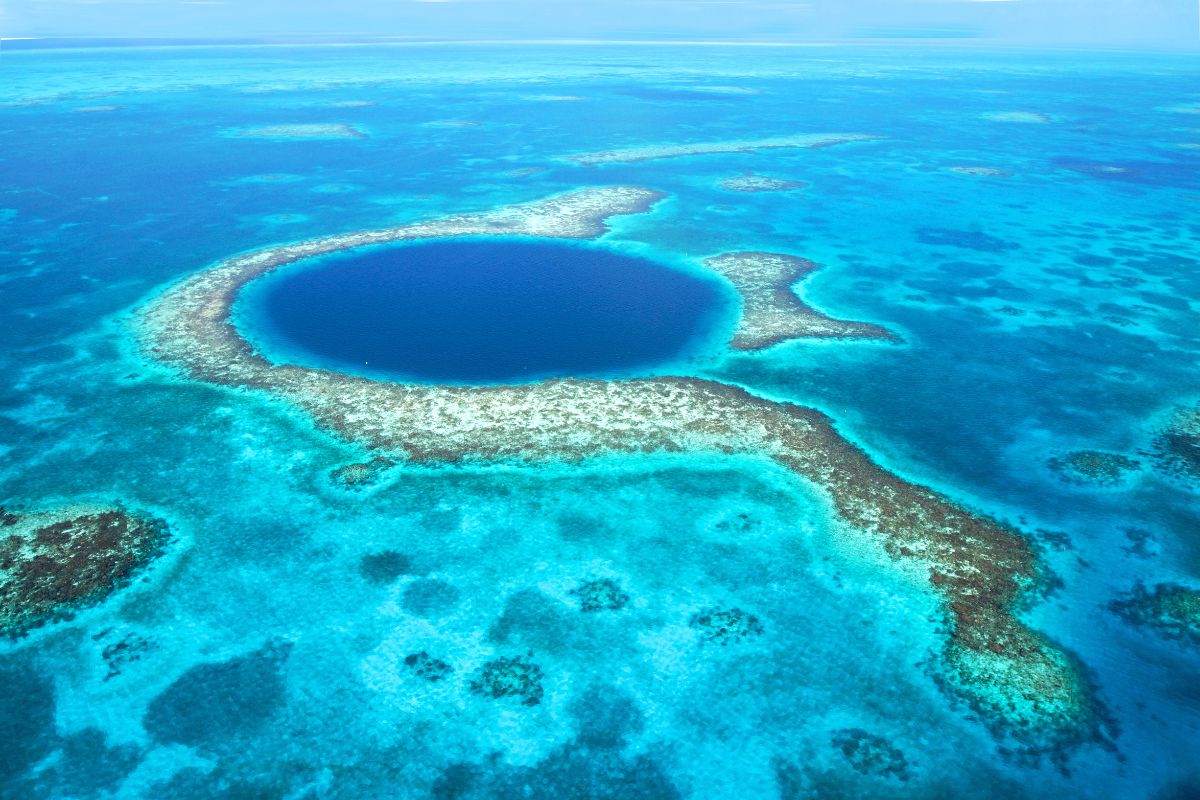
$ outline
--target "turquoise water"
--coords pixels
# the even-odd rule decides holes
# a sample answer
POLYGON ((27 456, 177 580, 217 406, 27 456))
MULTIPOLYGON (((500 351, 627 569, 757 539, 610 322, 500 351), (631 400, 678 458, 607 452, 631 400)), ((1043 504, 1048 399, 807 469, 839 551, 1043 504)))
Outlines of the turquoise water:
POLYGON ((593 248, 514 240, 501 242, 471 241, 384 248, 326 259, 307 268, 278 273, 246 293, 239 308, 246 328, 273 360, 320 366, 394 380, 472 384, 526 381, 548 377, 622 376, 694 355, 713 339, 713 328, 724 334, 721 286, 646 259, 593 248))
POLYGON ((1106 607, 1138 582, 1200 585, 1200 506, 1195 487, 1157 475, 1141 455, 1172 409, 1199 400, 1200 234, 1200 71, 1192 57, 831 48, 472 47, 106 49, 3 54, 0 75, 0 504, 123 501, 167 518, 177 543, 141 580, 94 609, 0 646, 0 792, 13 797, 1189 797, 1197 793, 1200 651, 1128 624, 1106 607), (306 416, 265 396, 193 384, 145 361, 133 345, 129 312, 166 284, 232 254, 277 243, 525 202, 577 187, 629 183, 668 195, 651 213, 618 219, 601 244, 611 252, 690 264, 724 251, 761 250, 797 254, 823 265, 802 287, 806 301, 836 317, 882 323, 903 343, 795 342, 752 354, 723 351, 689 365, 692 372, 821 409, 886 468, 1017 525, 1037 542, 1057 586, 1023 616, 1082 658, 1119 729, 1115 751, 1084 744, 1056 763, 1003 752, 981 721, 939 689, 929 666, 941 642, 933 596, 868 553, 854 551, 821 496, 761 462, 678 456, 613 457, 541 469, 390 469, 358 491, 331 482, 330 471, 371 457, 316 430, 306 416), (863 132, 885 138, 841 146, 577 167, 562 156, 623 147, 761 138, 812 132, 863 132), (1144 466, 1113 488, 1068 483, 1048 468, 1049 459, 1080 448, 1130 454, 1144 466), (537 706, 470 691, 486 661, 519 656, 538 664, 543 693, 537 706), (905 778, 856 769, 837 742, 855 728, 883 737, 905 755, 905 778), (708 607, 747 609, 762 632, 726 647, 699 640, 689 620, 708 607), (239 137, 242 130, 293 124, 353 125, 360 138, 239 137), (621 608, 585 614, 573 590, 608 578, 629 598, 621 608), (808 183, 795 192, 733 193, 719 182, 749 172, 808 183), (453 669, 432 682, 405 661, 422 651, 453 669), (954 166, 996 168, 1006 176, 962 175, 954 166))

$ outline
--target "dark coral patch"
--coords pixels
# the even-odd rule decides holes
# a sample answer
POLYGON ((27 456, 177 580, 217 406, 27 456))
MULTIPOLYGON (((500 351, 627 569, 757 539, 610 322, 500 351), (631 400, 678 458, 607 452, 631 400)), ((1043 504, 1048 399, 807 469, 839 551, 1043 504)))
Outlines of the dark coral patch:
POLYGON ((128 584, 137 572, 162 552, 170 537, 166 525, 159 520, 138 516, 116 508, 65 508, 20 516, 8 514, 0 544, 0 633, 16 639, 36 627, 56 619, 67 618, 78 609, 97 604, 114 591, 128 584))
POLYGON ((96 728, 88 728, 61 739, 59 755, 51 760, 53 765, 37 775, 40 785, 49 790, 47 797, 88 797, 105 796, 117 789, 121 781, 135 769, 142 757, 141 749, 131 744, 110 745, 104 733, 96 728))
POLYGON ((544 690, 541 683, 543 676, 541 668, 532 662, 520 656, 510 658, 502 657, 486 663, 470 684, 471 691, 477 694, 495 699, 510 697, 520 698, 522 705, 531 706, 539 705, 544 695, 544 690))
POLYGON ((580 610, 586 613, 604 611, 615 611, 624 608, 628 603, 630 598, 614 580, 604 578, 585 582, 569 592, 579 599, 580 610))
POLYGON ((714 642, 723 646, 761 635, 765 631, 757 617, 739 608, 734 607, 730 609, 709 608, 693 614, 689 622, 690 626, 698 630, 706 641, 714 642))
POLYGON ((1200 186, 1200 164, 1193 160, 1153 161, 1100 161, 1071 158, 1058 158, 1053 160, 1054 166, 1095 178, 1143 185, 1182 188, 1192 188, 1200 186))
POLYGON ((411 560, 407 555, 391 550, 387 550, 362 556, 359 566, 359 574, 370 583, 377 585, 386 585, 406 574, 412 574, 412 565, 411 560))
MULTIPOLYGON (((119 676, 127 666, 140 660, 146 655, 156 649, 157 645, 151 641, 137 634, 131 632, 118 639, 107 641, 101 651, 101 657, 107 669, 104 680, 107 681, 119 676)), ((92 638, 97 641, 108 640, 114 629, 108 628, 92 638)))
POLYGON ((578 725, 576 742, 587 747, 603 748, 608 747, 621 748, 629 737, 642 731, 645 724, 644 715, 634 700, 616 686, 592 686, 581 695, 571 707, 571 713, 578 725))
POLYGON ((983 252, 999 253, 1019 249, 1019 245, 978 231, 961 230, 940 228, 921 228, 916 231, 919 241, 925 244, 940 246, 949 246, 983 252))
POLYGON ((893 778, 903 781, 908 780, 908 763, 902 751, 895 747, 885 738, 857 728, 837 730, 832 735, 831 742, 834 748, 840 751, 855 770, 862 774, 893 778))
POLYGON ((520 798, 526 800, 677 800, 682 797, 659 763, 645 754, 627 758, 617 748, 584 746, 573 743, 551 753, 545 760, 528 767, 507 767, 501 762, 490 762, 484 765, 459 763, 451 766, 433 783, 431 795, 434 800, 492 800, 520 798))
POLYGON ((577 621, 561 602, 549 597, 535 589, 525 589, 516 592, 509 597, 502 613, 488 631, 488 639, 497 643, 514 644, 552 653, 584 650, 596 645, 594 639, 577 621))
POLYGON ((285 685, 282 669, 292 648, 290 643, 272 642, 256 651, 225 662, 198 665, 188 670, 150 703, 143 721, 145 729, 159 741, 213 749, 234 745, 237 736, 254 734, 284 702, 285 685))
POLYGON ((1152 531, 1137 527, 1127 527, 1122 529, 1128 544, 1122 548, 1126 553, 1144 558, 1153 556, 1158 554, 1160 546, 1156 537, 1152 531))
POLYGON ((406 589, 402 601, 403 608, 410 613, 425 617, 438 616, 450 610, 459 601, 460 593, 453 585, 434 579, 423 579, 412 582, 406 589))
POLYGON ((1165 428, 1158 433, 1153 442, 1151 453, 1156 468, 1164 474, 1194 484, 1200 481, 1200 407, 1179 410, 1165 428))
POLYGON ((1116 486, 1121 484, 1129 473, 1139 470, 1142 465, 1137 460, 1123 455, 1093 450, 1082 450, 1051 458, 1048 462, 1049 467, 1062 481, 1073 484, 1089 484, 1103 486, 1116 486))
POLYGON ((408 655, 404 659, 404 665, 415 672, 417 676, 430 682, 437 682, 449 676, 453 671, 453 667, 446 663, 429 655, 425 650, 420 652, 408 655))
POLYGON ((367 462, 348 464, 331 471, 330 478, 335 485, 349 489, 359 490, 370 486, 376 483, 387 469, 395 465, 393 460, 383 457, 376 457, 367 462))
POLYGON ((1128 622, 1139 627, 1147 628, 1169 639, 1200 644, 1200 590, 1190 588, 1176 584, 1160 584, 1149 590, 1139 582, 1132 591, 1110 604, 1109 608, 1128 622))
POLYGON ((25 662, 3 657, 0 661, 0 709, 4 710, 0 723, 0 734, 3 744, 0 748, 0 796, 9 796, 5 793, 30 768, 50 752, 55 743, 55 695, 52 681, 25 662))

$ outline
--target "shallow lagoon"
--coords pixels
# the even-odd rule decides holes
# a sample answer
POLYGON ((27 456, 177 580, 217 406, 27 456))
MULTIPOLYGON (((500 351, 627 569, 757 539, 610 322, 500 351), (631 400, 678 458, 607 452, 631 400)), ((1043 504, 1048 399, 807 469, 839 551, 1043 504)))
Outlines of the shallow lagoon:
POLYGON ((1196 152, 1197 71, 1191 58, 954 51, 927 58, 885 48, 535 48, 349 47, 4 53, 0 117, 0 336, 0 498, 6 504, 120 500, 166 517, 177 543, 151 573, 101 606, 2 646, 0 791, 26 797, 396 796, 981 797, 1178 797, 1193 792, 1200 658, 1189 640, 1168 638, 1109 609, 1141 582, 1198 585, 1200 510, 1194 485, 1158 474, 1145 454, 1172 408, 1198 399, 1196 152), (802 289, 809 304, 897 331, 903 344, 791 343, 756 354, 720 352, 701 373, 824 410, 886 467, 1015 524, 1036 542, 1057 587, 1025 616, 1080 656, 1120 731, 1113 750, 1083 745, 1058 764, 1001 750, 979 718, 939 690, 928 665, 944 634, 929 594, 849 546, 821 497, 762 463, 631 456, 550 470, 376 469, 352 488, 332 477, 372 456, 315 430, 307 417, 257 394, 202 387, 147 362, 130 343, 129 312, 166 284, 226 256, 269 244, 489 208, 586 185, 642 184, 670 195, 653 213, 619 221, 602 245, 631 253, 646 245, 686 260, 753 248, 794 253, 824 265, 802 289), (832 130, 872 132, 885 139, 831 148, 697 156, 583 168, 564 157, 619 148, 746 140, 832 130), (539 705, 473 692, 487 662, 529 657, 541 670, 539 705), (1121 454, 1142 464, 1112 487, 1065 480, 1050 465, 1079 450, 1121 454), (366 138, 238 137, 234 131, 340 123, 366 138), (692 626, 716 606, 753 615, 725 645, 692 626), (726 191, 722 182, 749 172, 808 185, 787 193, 726 191), (581 588, 607 578, 630 600, 621 608, 583 612, 581 588), (421 651, 454 669, 436 682, 406 661, 421 651))

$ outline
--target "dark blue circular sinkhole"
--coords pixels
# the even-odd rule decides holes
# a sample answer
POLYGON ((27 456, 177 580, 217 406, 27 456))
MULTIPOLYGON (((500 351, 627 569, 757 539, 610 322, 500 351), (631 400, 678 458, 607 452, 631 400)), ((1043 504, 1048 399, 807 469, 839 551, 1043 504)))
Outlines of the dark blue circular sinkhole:
POLYGON ((557 376, 621 376, 698 354, 708 344, 726 305, 717 282, 643 258, 588 246, 507 239, 446 241, 366 249, 315 259, 310 267, 281 270, 249 286, 237 313, 255 344, 272 359, 407 381, 477 384, 536 380, 557 376))

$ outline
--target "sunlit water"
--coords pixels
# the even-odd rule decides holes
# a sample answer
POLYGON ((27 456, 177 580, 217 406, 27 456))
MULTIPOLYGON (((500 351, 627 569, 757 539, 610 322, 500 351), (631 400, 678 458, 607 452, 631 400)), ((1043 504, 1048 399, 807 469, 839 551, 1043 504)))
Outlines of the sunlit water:
POLYGON ((0 74, 0 500, 12 506, 82 498, 125 501, 168 518, 177 547, 150 576, 97 608, 0 648, 0 791, 11 797, 1063 797, 1149 797, 1192 779, 1200 719, 1200 658, 1195 647, 1129 626, 1106 607, 1137 582, 1200 581, 1197 493, 1144 468, 1116 489, 1064 483, 1046 465, 1059 453, 1088 447, 1139 456, 1167 411, 1200 397, 1197 239, 1200 234, 1200 83, 1194 61, 1173 57, 889 51, 879 49, 346 47, 4 53, 0 74), (652 213, 618 220, 603 247, 698 270, 702 257, 741 249, 793 253, 824 265, 803 290, 812 306, 894 329, 902 344, 797 342, 756 354, 661 352, 675 366, 826 411, 881 464, 1033 535, 1061 586, 1026 617, 1081 657, 1121 729, 1116 754, 1088 745, 1069 755, 1070 772, 1002 754, 983 724, 939 689, 927 668, 941 641, 933 597, 872 554, 854 552, 821 498, 766 464, 685 457, 627 457, 542 469, 392 469, 362 491, 335 485, 330 471, 371 456, 317 431, 303 414, 262 396, 195 385, 146 363, 133 345, 128 312, 161 286, 226 256, 261 246, 528 201, 584 185, 643 185, 669 195, 652 213), (691 157, 584 169, 561 156, 622 147, 842 131, 886 137, 841 147, 691 157), (521 655, 538 664, 544 693, 536 707, 469 689, 485 661, 521 655), (908 780, 856 770, 835 740, 846 729, 870 730, 906 755, 908 780), (726 646, 701 641, 689 620, 714 605, 752 611, 763 633, 726 646), (353 126, 360 136, 303 140, 239 136, 243 130, 294 124, 353 126), (585 614, 573 589, 609 578, 629 597, 623 608, 585 614), (796 192, 737 193, 719 184, 746 171, 809 184, 796 192), (427 681, 405 661, 423 651, 453 668, 446 679, 427 681), (111 676, 105 650, 120 641, 146 643, 111 676), (961 166, 1001 170, 1005 175, 962 174, 961 166))

